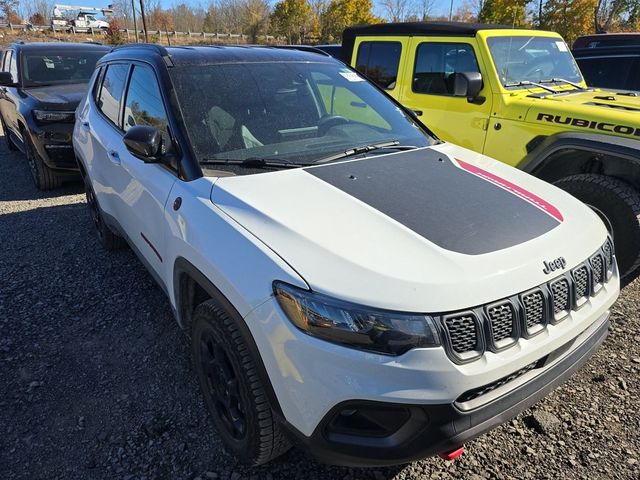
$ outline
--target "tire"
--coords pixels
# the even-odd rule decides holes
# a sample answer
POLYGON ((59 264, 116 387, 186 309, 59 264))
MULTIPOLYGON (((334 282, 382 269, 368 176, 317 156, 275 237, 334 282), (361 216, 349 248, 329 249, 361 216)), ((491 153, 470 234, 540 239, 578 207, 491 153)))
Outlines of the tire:
POLYGON ((8 128, 5 123, 4 120, 0 119, 0 123, 4 134, 4 138, 6 143, 6 145, 9 151, 17 151, 18 149, 11 139, 10 134, 8 128))
POLYGON ((62 182, 60 177, 44 163, 28 135, 25 131, 22 132, 25 146, 25 153, 34 182, 37 188, 42 191, 54 189, 60 187, 62 182))
POLYGON ((275 419, 263 385, 258 375, 255 360, 235 320, 229 315, 212 299, 198 306, 195 311, 192 332, 192 349, 194 365, 203 394, 206 406, 213 422, 227 447, 241 462, 255 466, 265 463, 288 451, 290 445, 280 425, 275 419))
POLYGON ((91 218, 94 224, 100 242, 104 249, 108 251, 120 250, 126 246, 126 240, 113 232, 103 219, 102 213, 93 190, 87 177, 84 182, 85 188, 85 193, 91 218))
POLYGON ((590 174, 578 174, 558 180, 555 185, 566 191, 593 208, 603 220, 614 239, 615 249, 619 270, 622 277, 629 275, 640 266, 640 193, 630 185, 623 181, 615 178, 602 175, 590 174))

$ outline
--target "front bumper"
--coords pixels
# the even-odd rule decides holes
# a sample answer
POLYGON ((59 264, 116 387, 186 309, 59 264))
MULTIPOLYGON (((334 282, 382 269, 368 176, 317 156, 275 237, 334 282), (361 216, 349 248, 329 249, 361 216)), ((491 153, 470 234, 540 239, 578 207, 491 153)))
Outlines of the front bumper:
POLYGON ((32 125, 30 129, 30 133, 32 141, 38 153, 44 162, 49 168, 62 172, 78 172, 78 167, 72 144, 73 124, 61 123, 55 123, 43 125, 32 125))
POLYGON ((491 393, 492 399, 475 408, 466 410, 460 403, 423 405, 352 400, 340 403, 328 412, 310 437, 305 436, 285 421, 285 426, 296 443, 322 462, 351 466, 381 466, 405 463, 454 449, 512 418, 545 396, 553 389, 564 381, 585 363, 606 338, 609 324, 608 311, 572 341, 546 356, 538 367, 504 385, 505 391, 500 395, 500 387, 491 393))

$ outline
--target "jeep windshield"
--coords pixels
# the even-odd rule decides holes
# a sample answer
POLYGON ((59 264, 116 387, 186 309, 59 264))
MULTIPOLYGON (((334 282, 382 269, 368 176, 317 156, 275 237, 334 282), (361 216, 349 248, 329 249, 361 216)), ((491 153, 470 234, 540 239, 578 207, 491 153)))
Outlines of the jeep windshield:
POLYGON ((536 87, 535 83, 547 85, 549 91, 548 84, 567 85, 579 84, 583 82, 578 66, 564 41, 557 37, 523 36, 508 36, 506 37, 490 37, 487 41, 490 52, 502 85, 509 88, 529 88, 536 87))
POLYGON ((107 49, 97 50, 80 49, 76 50, 65 49, 56 51, 54 47, 44 50, 29 50, 24 52, 22 60, 22 75, 24 87, 48 86, 65 84, 88 83, 94 71, 97 61, 106 54, 107 49))
POLYGON ((258 63, 237 63, 175 67, 170 70, 188 135, 196 156, 203 166, 227 164, 250 168, 283 168, 329 161, 352 156, 383 153, 415 147, 423 147, 435 143, 435 139, 384 94, 354 71, 339 63, 287 62, 262 62, 258 63))

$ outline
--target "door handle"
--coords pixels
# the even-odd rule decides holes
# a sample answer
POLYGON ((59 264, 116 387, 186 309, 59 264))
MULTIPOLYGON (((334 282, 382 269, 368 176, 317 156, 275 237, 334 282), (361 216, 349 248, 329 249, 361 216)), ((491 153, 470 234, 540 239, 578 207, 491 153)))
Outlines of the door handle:
POLYGON ((81 122, 81 125, 84 129, 89 130, 90 128, 90 123, 88 121, 85 121, 81 122))
POLYGON ((120 157, 118 152, 114 150, 109 150, 108 154, 111 161, 115 164, 120 165, 121 163, 120 157))

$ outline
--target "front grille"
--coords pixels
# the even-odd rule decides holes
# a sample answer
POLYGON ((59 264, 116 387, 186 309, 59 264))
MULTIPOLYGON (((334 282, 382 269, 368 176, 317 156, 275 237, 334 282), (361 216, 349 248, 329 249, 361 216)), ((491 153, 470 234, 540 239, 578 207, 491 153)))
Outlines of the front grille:
POLYGON ((526 294, 522 298, 524 306, 526 323, 527 329, 531 329, 537 325, 545 323, 545 300, 541 290, 536 290, 536 291, 526 294))
POLYGON ((487 308, 487 313, 490 324, 493 340, 495 342, 499 342, 507 338, 514 336, 514 321, 515 317, 513 307, 510 302, 507 301, 487 308))
POLYGON ((601 283, 605 277, 606 274, 604 270, 605 265, 604 264, 604 260, 601 254, 597 254, 590 259, 591 264, 593 279, 594 286, 601 283))
POLYGON ((612 242, 609 238, 599 250, 587 261, 572 270, 533 289, 491 304, 483 305, 464 311, 435 315, 443 330, 443 345, 449 356, 455 363, 466 363, 480 358, 487 349, 497 352, 507 348, 518 342, 521 336, 528 338, 541 332, 546 328, 548 323, 554 324, 560 321, 572 311, 587 303, 590 296, 596 294, 611 277, 611 269, 607 275, 609 264, 612 270, 615 260, 612 242))
POLYGON ((455 316, 447 317, 444 322, 448 332, 451 345, 454 351, 458 353, 464 353, 474 351, 477 349, 478 341, 478 334, 476 322, 473 315, 462 315, 460 316, 455 316))
POLYGON ((487 394, 500 387, 520 377, 526 373, 534 369, 541 361, 536 361, 509 375, 491 383, 468 391, 462 394, 456 401, 456 403, 463 403, 468 402, 487 394))
POLYGON ((569 281, 565 278, 561 278, 551 284, 551 290, 553 302, 554 315, 558 315, 562 312, 571 310, 570 295, 570 288, 569 281))
POLYGON ((573 275, 575 286, 576 301, 581 299, 588 296, 589 292, 589 276, 587 267, 583 264, 582 266, 574 270, 573 275))

